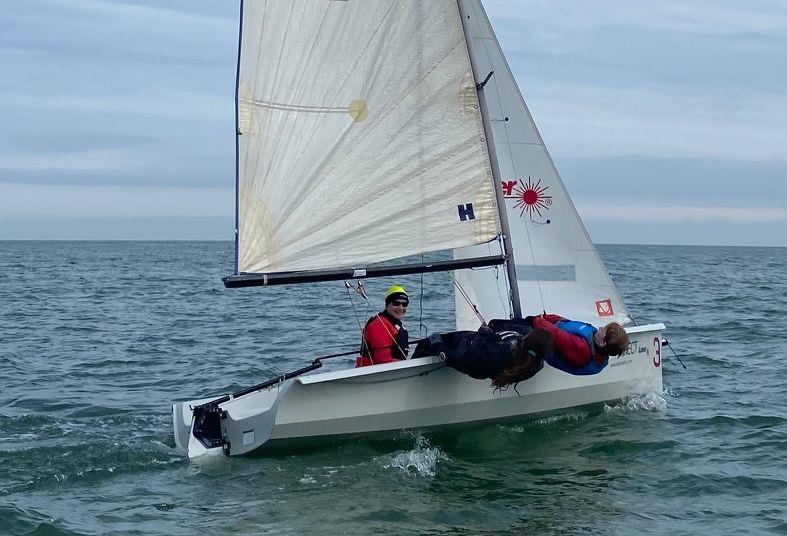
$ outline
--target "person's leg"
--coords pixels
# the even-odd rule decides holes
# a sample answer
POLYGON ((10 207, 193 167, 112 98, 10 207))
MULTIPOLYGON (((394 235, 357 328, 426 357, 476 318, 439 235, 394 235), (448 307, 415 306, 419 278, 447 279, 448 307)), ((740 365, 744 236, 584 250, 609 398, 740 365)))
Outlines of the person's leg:
POLYGON ((505 331, 513 331, 523 335, 527 335, 533 329, 531 320, 525 319, 494 319, 489 322, 488 326, 496 333, 499 333, 505 331))
POLYGON ((455 331, 457 332, 437 333, 431 335, 426 339, 419 342, 413 354, 413 358, 429 356, 435 356, 441 354, 450 354, 456 350, 460 344, 463 335, 475 333, 468 331, 455 331))

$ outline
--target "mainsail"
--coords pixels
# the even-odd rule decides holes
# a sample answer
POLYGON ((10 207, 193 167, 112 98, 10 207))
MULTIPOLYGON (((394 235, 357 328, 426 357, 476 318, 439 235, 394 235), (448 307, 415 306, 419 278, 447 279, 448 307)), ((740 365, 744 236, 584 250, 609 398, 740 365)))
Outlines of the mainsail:
MULTIPOLYGON (((547 311, 598 324, 609 321, 630 322, 628 311, 609 277, 569 197, 521 95, 479 0, 244 0, 238 83, 238 222, 236 275, 226 284, 269 284, 255 276, 309 274, 303 281, 367 275, 355 268, 425 252, 452 249, 465 267, 501 262, 499 237, 508 221, 506 252, 514 251, 506 271, 495 267, 455 273, 456 280, 487 318, 510 316, 512 294, 520 299, 522 315, 547 311), (485 118, 482 114, 475 83, 484 79, 485 118), (501 222, 494 187, 502 188, 504 209, 501 222), (484 125, 494 138, 488 147, 484 125)), ((461 296, 457 298, 457 326, 462 329, 475 327, 477 318, 461 296)))
MULTIPOLYGON (((494 147, 501 173, 500 179, 511 236, 517 280, 513 287, 518 290, 523 315, 539 314, 544 310, 598 325, 613 321, 624 324, 630 321, 628 311, 607 272, 564 186, 524 101, 484 10, 480 0, 459 0, 465 13, 467 38, 477 78, 482 79, 494 71, 484 89, 493 135, 494 147)), ((510 315, 509 287, 506 271, 496 268, 457 272, 455 278, 486 318, 506 318, 510 315)), ((472 329, 478 325, 478 319, 463 297, 456 297, 457 329, 472 329)), ((455 252, 456 259, 486 255, 495 249, 490 245, 465 248, 455 252)))
POLYGON ((419 253, 483 244, 500 236, 500 225, 479 104, 456 0, 246 0, 243 5, 238 91, 238 202, 237 273, 296 272, 379 262, 419 253))

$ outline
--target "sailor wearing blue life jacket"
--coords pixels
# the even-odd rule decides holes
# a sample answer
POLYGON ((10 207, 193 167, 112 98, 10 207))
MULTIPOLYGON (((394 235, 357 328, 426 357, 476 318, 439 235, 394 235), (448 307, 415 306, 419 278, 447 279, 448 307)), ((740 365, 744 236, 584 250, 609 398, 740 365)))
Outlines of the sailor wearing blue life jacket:
POLYGON ((596 328, 590 324, 566 319, 558 315, 546 313, 532 318, 533 328, 545 329, 552 334, 554 342, 554 353, 546 359, 547 363, 556 368, 577 375, 586 375, 598 373, 606 367, 609 356, 621 355, 627 348, 629 343, 628 336, 622 326, 613 322, 601 328, 596 328))

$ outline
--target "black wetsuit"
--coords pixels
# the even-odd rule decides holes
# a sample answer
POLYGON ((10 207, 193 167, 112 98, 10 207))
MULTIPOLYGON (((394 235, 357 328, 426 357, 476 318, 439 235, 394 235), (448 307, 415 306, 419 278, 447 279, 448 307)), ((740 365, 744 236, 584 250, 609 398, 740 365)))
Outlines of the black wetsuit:
POLYGON ((446 357, 446 364, 465 374, 477 379, 493 378, 511 364, 519 340, 532 329, 520 320, 492 320, 488 326, 482 326, 477 332, 462 331, 431 335, 429 339, 418 345, 413 357, 419 357, 444 353, 446 357))

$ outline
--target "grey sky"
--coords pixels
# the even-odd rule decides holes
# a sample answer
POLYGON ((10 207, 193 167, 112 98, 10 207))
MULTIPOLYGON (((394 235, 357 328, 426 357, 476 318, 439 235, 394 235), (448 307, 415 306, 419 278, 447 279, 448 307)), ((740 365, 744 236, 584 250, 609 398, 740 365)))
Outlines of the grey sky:
MULTIPOLYGON (((595 242, 787 245, 787 70, 787 4, 782 1, 643 1, 487 0, 485 4, 526 99, 572 196, 595 242), (603 208, 611 203, 619 208, 612 214, 603 208)), ((231 239, 233 212, 233 92, 237 34, 237 2, 229 0, 112 1, 90 0, 35 0, 8 3, 0 21, 0 239, 51 238, 231 239)))

